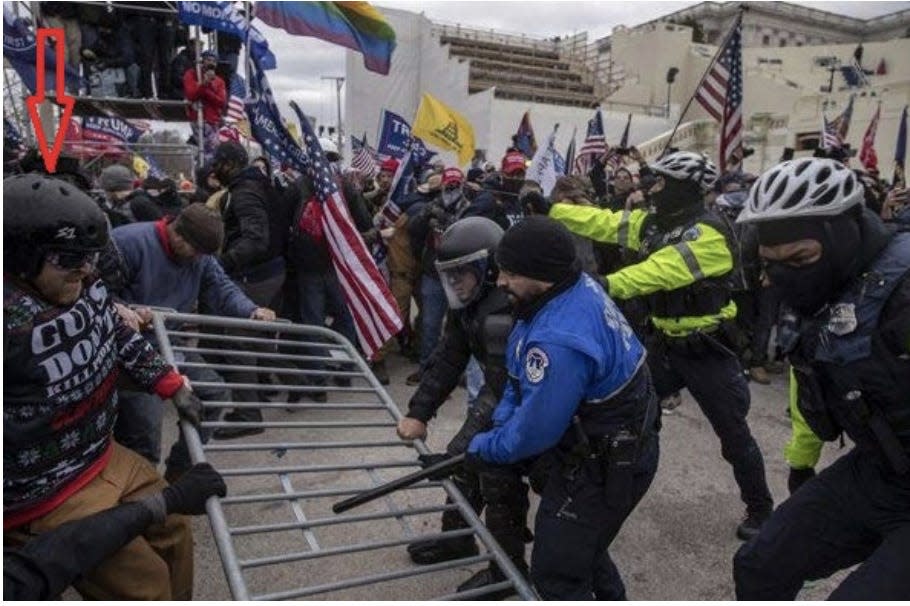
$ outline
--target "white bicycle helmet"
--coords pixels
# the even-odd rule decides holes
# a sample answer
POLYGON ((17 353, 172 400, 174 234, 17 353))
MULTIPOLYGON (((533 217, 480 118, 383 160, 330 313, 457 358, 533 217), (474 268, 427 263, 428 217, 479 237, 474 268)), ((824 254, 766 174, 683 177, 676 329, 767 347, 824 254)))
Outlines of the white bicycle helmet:
POLYGON ((836 160, 817 158, 807 158, 783 162, 766 171, 751 188, 746 205, 738 218, 739 223, 760 222, 801 217, 823 217, 839 215, 851 208, 864 202, 864 189, 851 170, 836 160))
POLYGON ((682 181, 693 181, 697 183, 706 191, 712 188, 718 177, 718 171, 714 163, 704 154, 684 151, 679 151, 666 155, 648 167, 655 173, 682 181))

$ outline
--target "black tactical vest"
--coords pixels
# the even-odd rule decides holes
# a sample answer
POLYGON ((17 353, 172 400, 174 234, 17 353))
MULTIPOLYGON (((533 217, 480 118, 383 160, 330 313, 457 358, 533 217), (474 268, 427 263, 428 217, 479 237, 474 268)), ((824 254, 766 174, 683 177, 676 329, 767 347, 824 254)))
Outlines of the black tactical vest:
MULTIPOLYGON (((855 280, 842 297, 800 332, 800 340, 796 352, 790 356, 797 378, 800 410, 813 432, 822 440, 834 440, 844 431, 861 449, 882 453, 897 473, 910 472, 910 358, 905 351, 892 351, 884 341, 879 329, 882 313, 891 295, 903 280, 910 279, 910 234, 897 234, 862 276, 855 280)), ((910 313, 909 308, 897 313, 910 313)))

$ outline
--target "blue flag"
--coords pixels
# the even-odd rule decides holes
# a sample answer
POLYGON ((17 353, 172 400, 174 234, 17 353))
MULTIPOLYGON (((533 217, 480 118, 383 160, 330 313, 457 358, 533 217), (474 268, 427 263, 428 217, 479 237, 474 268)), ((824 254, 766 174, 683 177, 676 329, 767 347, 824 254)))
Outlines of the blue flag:
POLYGON ((111 141, 120 141, 128 143, 136 143, 145 130, 136 127, 125 120, 118 117, 87 116, 83 119, 82 128, 83 138, 99 139, 111 141))
POLYGON ((250 55, 257 60, 261 69, 266 70, 275 69, 277 65, 275 56, 270 50, 266 38, 253 26, 249 24, 247 19, 240 11, 236 9, 233 2, 225 1, 179 1, 178 6, 178 15, 181 22, 190 25, 196 25, 235 35, 246 41, 247 37, 247 28, 249 28, 249 39, 250 55))
MULTIPOLYGON (((14 16, 10 3, 4 2, 3 42, 3 55, 20 77, 25 87, 34 95, 36 89, 36 50, 37 46, 35 33, 26 19, 14 16)), ((47 91, 56 90, 56 53, 51 45, 47 43, 45 54, 45 85, 47 91)), ((65 71, 67 85, 77 89, 83 82, 77 72, 66 66, 65 71)))
POLYGON ((249 66, 249 83, 250 95, 245 105, 250 124, 252 135, 269 154, 283 163, 287 163, 299 172, 305 172, 308 165, 307 155, 285 127, 264 71, 254 57, 249 66))
POLYGON ((411 126, 403 117, 383 108, 380 119, 380 127, 377 150, 378 155, 385 157, 393 157, 400 160, 411 147, 411 126))
POLYGON ((414 166, 414 170, 418 173, 422 171, 423 167, 432 159, 432 157, 437 155, 437 152, 428 149, 423 141, 418 137, 412 137, 411 146, 411 162, 414 166))
POLYGON ((537 144, 533 129, 530 122, 529 112, 525 112, 516 133, 513 137, 514 146, 528 159, 532 159, 537 151, 537 144))

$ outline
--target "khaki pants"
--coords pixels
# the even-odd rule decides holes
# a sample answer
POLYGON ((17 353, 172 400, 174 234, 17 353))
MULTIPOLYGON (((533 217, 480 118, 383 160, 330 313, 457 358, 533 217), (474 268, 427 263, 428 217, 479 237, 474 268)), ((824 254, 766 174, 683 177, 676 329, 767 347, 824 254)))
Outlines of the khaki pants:
MULTIPOLYGON (((410 322, 411 310, 411 300, 414 288, 414 282, 416 278, 412 275, 400 273, 390 273, 389 284, 390 290, 401 312, 404 323, 403 331, 410 331, 411 321, 410 322)), ((374 356, 374 361, 383 361, 391 350, 394 339, 389 339, 374 356)))
MULTIPOLYGON (((99 566, 73 585, 85 599, 104 600, 191 600, 193 585, 193 546, 190 522, 187 516, 171 515, 161 524, 152 524, 145 532, 108 558, 99 566)), ((110 461, 103 471, 84 487, 51 512, 22 528, 4 533, 4 545, 23 545, 32 536, 51 530, 69 521, 82 518, 127 502, 135 501, 164 488, 168 485, 144 458, 114 442, 110 461)))

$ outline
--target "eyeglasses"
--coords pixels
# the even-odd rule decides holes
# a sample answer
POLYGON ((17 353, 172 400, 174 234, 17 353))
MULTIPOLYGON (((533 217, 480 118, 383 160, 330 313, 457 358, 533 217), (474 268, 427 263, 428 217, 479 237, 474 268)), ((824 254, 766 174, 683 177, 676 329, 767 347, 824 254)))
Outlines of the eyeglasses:
POLYGON ((82 268, 84 265, 89 264, 93 267, 97 265, 100 256, 100 252, 66 251, 54 251, 46 255, 46 261, 55 267, 62 270, 73 270, 82 268))

